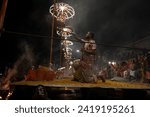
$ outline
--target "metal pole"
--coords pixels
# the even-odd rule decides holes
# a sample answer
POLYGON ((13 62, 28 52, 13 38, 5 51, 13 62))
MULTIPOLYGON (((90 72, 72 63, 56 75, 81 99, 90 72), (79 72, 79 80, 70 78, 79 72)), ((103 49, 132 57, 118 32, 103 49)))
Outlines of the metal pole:
POLYGON ((62 46, 60 42, 60 68, 62 65, 62 46))
MULTIPOLYGON (((51 37, 50 50, 50 63, 52 63, 53 49, 53 44, 54 30, 55 22, 55 18, 56 17, 52 16, 52 24, 51 37)), ((54 13, 56 8, 55 4, 56 4, 55 0, 54 1, 54 13)))
POLYGON ((3 0, 2 5, 0 12, 0 33, 3 29, 4 20, 5 16, 8 2, 8 0, 3 0))
MULTIPOLYGON (((64 39, 63 38, 61 34, 60 48, 60 68, 62 66, 62 62, 63 56, 62 58, 63 53, 62 48, 63 50, 61 43, 64 39)), ((61 28, 64 28, 64 26, 62 22, 61 23, 61 28)))

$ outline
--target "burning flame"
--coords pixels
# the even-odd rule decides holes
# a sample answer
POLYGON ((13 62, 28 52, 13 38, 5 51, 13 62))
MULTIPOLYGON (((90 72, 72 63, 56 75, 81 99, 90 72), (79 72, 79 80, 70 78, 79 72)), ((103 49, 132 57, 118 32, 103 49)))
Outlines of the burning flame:
POLYGON ((57 33, 59 35, 66 39, 69 37, 71 37, 73 32, 72 28, 68 26, 65 27, 61 29, 62 28, 58 28, 57 33))
POLYGON ((65 20, 72 18, 75 14, 75 12, 73 8, 74 7, 72 7, 69 5, 65 3, 55 3, 57 4, 53 4, 50 8, 49 11, 53 16, 57 18, 58 21, 65 22, 65 20))

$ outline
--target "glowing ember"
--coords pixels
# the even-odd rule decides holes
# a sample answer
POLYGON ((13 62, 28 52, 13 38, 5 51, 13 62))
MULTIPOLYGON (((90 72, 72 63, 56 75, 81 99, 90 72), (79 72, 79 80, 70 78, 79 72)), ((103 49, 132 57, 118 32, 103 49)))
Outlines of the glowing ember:
POLYGON ((112 62, 112 65, 116 65, 116 62, 112 62))
POLYGON ((6 97, 6 100, 8 100, 13 93, 13 91, 9 91, 6 97))
POLYGON ((109 64, 111 64, 110 60, 108 63, 109 64))
POLYGON ((65 20, 72 18, 75 14, 75 12, 73 8, 69 5, 65 3, 55 3, 57 4, 53 4, 50 8, 49 11, 53 16, 57 18, 58 21, 65 22, 65 20))
POLYGON ((79 51, 81 50, 76 50, 77 53, 81 52, 79 51))

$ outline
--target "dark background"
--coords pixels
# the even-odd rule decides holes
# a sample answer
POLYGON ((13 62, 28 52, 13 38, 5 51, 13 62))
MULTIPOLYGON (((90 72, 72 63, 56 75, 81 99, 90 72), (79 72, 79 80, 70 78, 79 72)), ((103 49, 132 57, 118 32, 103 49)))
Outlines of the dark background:
MULTIPOLYGON (((76 33, 83 37, 87 31, 91 31, 95 33, 95 39, 97 43, 111 44, 114 45, 126 46, 126 44, 131 43, 135 41, 150 36, 150 0, 57 0, 59 1, 63 1, 71 5, 75 9, 76 13, 73 19, 69 19, 68 25, 71 25, 76 33)), ((24 54, 27 49, 32 56, 30 56, 32 59, 32 64, 49 64, 49 57, 51 29, 51 16, 49 12, 49 8, 52 4, 52 0, 8 0, 7 12, 6 13, 4 25, 4 31, 0 39, 0 67, 2 68, 8 65, 14 64, 18 59, 18 58, 24 54), (26 34, 17 34, 19 32, 26 34), (16 31, 17 33, 11 33, 16 31), (33 35, 27 35, 31 33, 33 35), (36 35, 42 35, 40 36, 36 35)), ((59 49, 60 47, 59 40, 55 39, 54 42, 53 61, 57 64, 59 61, 59 49)), ((79 43, 75 43, 72 49, 79 49, 79 43)), ((98 50, 101 50, 100 46, 98 46, 98 50)), ((0 5, 2 1, 0 0, 0 5)))

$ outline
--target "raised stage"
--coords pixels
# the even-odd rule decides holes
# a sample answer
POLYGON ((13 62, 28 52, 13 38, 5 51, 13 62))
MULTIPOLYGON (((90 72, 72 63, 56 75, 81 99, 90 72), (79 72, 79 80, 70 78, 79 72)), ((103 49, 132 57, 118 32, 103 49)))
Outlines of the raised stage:
POLYGON ((82 83, 74 81, 73 81, 70 79, 59 79, 61 80, 45 81, 25 81, 15 82, 10 85, 15 86, 21 86, 19 85, 28 86, 35 86, 42 85, 48 87, 60 87, 64 88, 62 87, 75 88, 107 88, 122 89, 150 89, 150 84, 138 83, 120 82, 116 81, 106 80, 106 82, 104 83, 101 81, 96 82, 98 83, 82 83))

